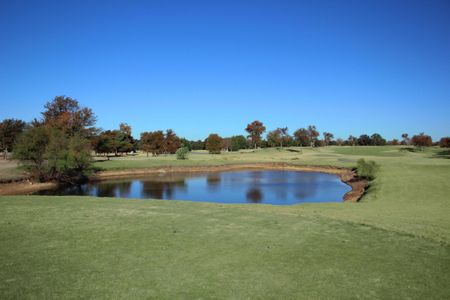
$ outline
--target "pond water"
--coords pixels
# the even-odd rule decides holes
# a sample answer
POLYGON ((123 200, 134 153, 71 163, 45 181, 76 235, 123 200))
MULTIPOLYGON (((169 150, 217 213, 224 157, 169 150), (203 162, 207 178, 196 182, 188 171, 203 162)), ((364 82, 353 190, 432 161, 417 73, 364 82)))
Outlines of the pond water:
POLYGON ((55 190, 41 191, 35 194, 46 195, 85 195, 103 197, 113 197, 151 199, 184 200, 202 202, 237 203, 261 203, 279 205, 288 205, 300 203, 329 202, 343 202, 343 197, 351 188, 334 175, 324 173, 291 171, 253 170, 251 171, 234 171, 207 173, 172 173, 158 174, 137 178, 91 182, 77 186, 61 187, 55 190))

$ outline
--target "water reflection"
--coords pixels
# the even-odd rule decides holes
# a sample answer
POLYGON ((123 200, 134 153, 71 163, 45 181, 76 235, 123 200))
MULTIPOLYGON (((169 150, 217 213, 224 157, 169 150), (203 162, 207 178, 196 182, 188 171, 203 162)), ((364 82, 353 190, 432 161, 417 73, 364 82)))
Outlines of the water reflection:
POLYGON ((142 178, 109 181, 93 182, 78 186, 62 187, 56 190, 42 191, 36 194, 57 195, 89 195, 103 197, 141 198, 146 199, 165 199, 229 203, 265 203, 283 205, 307 202, 335 202, 342 201, 343 195, 350 190, 350 187, 344 184, 335 176, 330 174, 286 171, 256 171, 241 171, 198 174, 171 174, 153 175, 142 178))
POLYGON ((247 201, 251 203, 260 203, 263 199, 263 195, 260 189, 256 188, 252 188, 247 191, 246 196, 247 201))

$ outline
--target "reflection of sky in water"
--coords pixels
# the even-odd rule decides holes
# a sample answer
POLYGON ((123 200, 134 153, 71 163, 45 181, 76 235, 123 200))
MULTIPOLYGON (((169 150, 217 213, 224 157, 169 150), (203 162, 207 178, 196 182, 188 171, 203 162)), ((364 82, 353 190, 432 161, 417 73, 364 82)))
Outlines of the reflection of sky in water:
POLYGON ((94 182, 79 186, 68 187, 57 190, 39 192, 39 194, 80 195, 89 195, 103 197, 141 198, 148 199, 163 199, 186 200, 204 202, 237 203, 263 203, 284 205, 307 202, 340 202, 346 192, 350 191, 350 187, 340 181, 337 176, 329 174, 310 172, 280 171, 235 171, 203 174, 178 174, 154 175, 143 178, 94 182))

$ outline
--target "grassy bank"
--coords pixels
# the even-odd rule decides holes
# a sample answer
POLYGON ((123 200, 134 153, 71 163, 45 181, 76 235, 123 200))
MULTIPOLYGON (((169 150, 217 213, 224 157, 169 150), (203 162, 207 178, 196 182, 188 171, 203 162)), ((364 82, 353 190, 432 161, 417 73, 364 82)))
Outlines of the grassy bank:
POLYGON ((383 298, 442 299, 450 297, 450 166, 450 161, 438 148, 417 152, 399 147, 329 147, 320 149, 266 150, 218 155, 192 154, 188 161, 178 161, 172 156, 151 158, 141 155, 96 162, 96 166, 106 170, 115 170, 182 165, 191 166, 262 162, 285 162, 304 165, 354 166, 359 158, 376 161, 380 166, 377 177, 360 203, 335 203, 311 204, 282 207, 263 205, 228 205, 174 201, 107 199, 84 197, 42 197, 32 196, 0 197, 0 295, 4 298, 50 298, 73 297, 108 298, 302 298, 383 298))

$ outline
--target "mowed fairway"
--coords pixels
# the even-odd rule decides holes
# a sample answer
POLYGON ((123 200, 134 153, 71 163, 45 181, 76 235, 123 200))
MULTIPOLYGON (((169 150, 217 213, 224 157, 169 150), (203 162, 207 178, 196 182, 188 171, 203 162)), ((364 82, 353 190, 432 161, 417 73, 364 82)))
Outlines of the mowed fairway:
POLYGON ((437 149, 430 149, 424 152, 413 152, 397 147, 330 147, 318 149, 297 149, 280 151, 273 149, 216 155, 192 154, 188 161, 177 161, 172 157, 147 158, 143 155, 100 162, 95 165, 108 170, 185 165, 213 165, 256 162, 286 162, 294 164, 315 165, 354 166, 360 157, 377 161, 380 165, 378 176, 360 203, 313 204, 290 206, 209 204, 178 201, 137 200, 81 197, 0 196, 0 298, 226 298, 230 299, 253 298, 319 298, 450 299, 450 160, 437 149))

